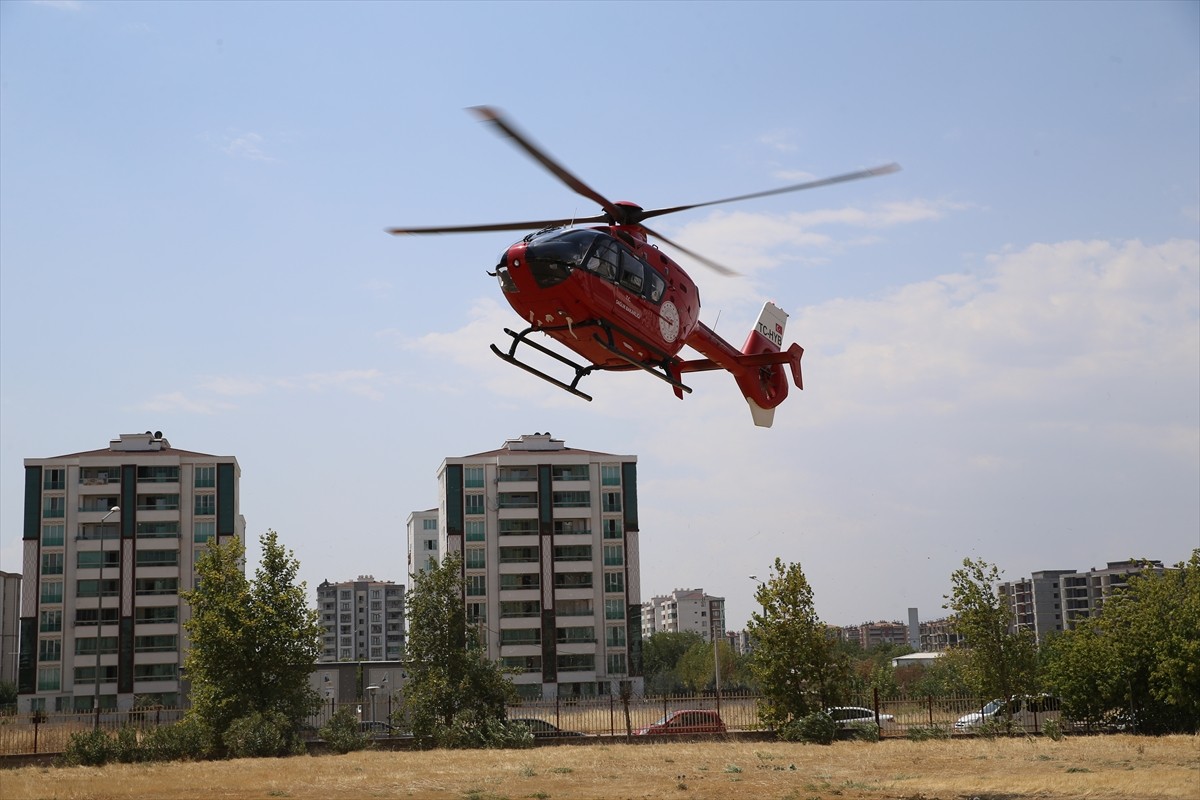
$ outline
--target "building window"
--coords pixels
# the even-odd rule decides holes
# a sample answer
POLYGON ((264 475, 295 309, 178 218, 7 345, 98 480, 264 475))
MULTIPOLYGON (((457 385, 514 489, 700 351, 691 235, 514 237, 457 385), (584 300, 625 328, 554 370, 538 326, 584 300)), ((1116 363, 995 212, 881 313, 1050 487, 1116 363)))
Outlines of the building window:
POLYGON ((63 582, 60 580, 46 581, 41 583, 40 602, 44 604, 52 603, 57 604, 62 603, 63 595, 63 582))
POLYGON ((484 548, 466 548, 464 563, 466 569, 484 569, 486 566, 486 552, 484 548))
POLYGON ((464 488, 483 488, 485 484, 484 469, 482 466, 469 466, 464 468, 464 488))
POLYGON ((623 527, 621 519, 604 519, 602 522, 603 539, 623 539, 623 527))
POLYGON ((500 604, 500 616, 502 619, 507 618, 513 618, 536 617, 540 616, 541 609, 539 601, 533 600, 531 601, 502 601, 500 604))
POLYGON ((215 521, 210 520, 206 521, 198 521, 193 523, 193 542, 196 544, 205 544, 215 536, 215 521))
POLYGON ((155 567, 157 566, 168 567, 178 566, 179 560, 179 554, 177 550, 138 550, 136 554, 136 564, 140 567, 155 567))
POLYGON ((607 671, 609 675, 622 675, 627 672, 626 661, 626 657, 625 653, 611 653, 607 655, 607 671))
POLYGON ((119 591, 119 579, 93 580, 77 580, 76 585, 76 596, 82 598, 91 598, 99 596, 106 597, 116 597, 119 591))
POLYGON ((626 640, 625 626, 610 626, 606 628, 606 646, 610 648, 620 648, 625 646, 626 640))
POLYGON ((604 492, 602 496, 602 512, 620 512, 622 508, 620 492, 604 492))
POLYGON ((595 634, 595 630, 593 626, 575 626, 567 627, 557 628, 556 633, 557 642, 561 644, 580 643, 593 643, 596 641, 595 634))
POLYGON ((63 574, 64 560, 64 554, 60 552, 47 552, 42 554, 41 563, 41 575, 59 575, 63 574))
POLYGON ((500 643, 502 646, 511 645, 535 645, 540 644, 540 629, 536 628, 525 628, 521 629, 502 629, 500 632, 500 643))
POLYGON ((472 624, 481 624, 486 623, 487 619, 486 608, 486 603, 473 602, 465 604, 467 621, 472 624))
POLYGON ((504 574, 500 575, 500 590, 513 590, 536 589, 540 588, 540 573, 522 573, 520 574, 504 574))
POLYGON ((56 638, 54 639, 43 639, 39 640, 38 662, 61 662, 62 640, 56 638))
POLYGON ((498 481, 505 482, 534 481, 538 478, 535 469, 531 467, 515 466, 498 467, 498 481))
POLYGON ((139 624, 170 623, 177 623, 177 606, 162 606, 160 607, 140 607, 135 609, 135 622, 139 624))
POLYGON ((601 468, 601 482, 603 486, 619 486, 621 483, 621 469, 620 465, 603 465, 601 468))
POLYGON ((436 518, 432 519, 428 518, 423 520, 423 530, 437 530, 438 523, 436 518))
POLYGON ((617 599, 605 599, 605 619, 610 620, 624 620, 626 610, 623 600, 617 599))
POLYGON ((604 572, 604 591, 607 593, 624 593, 624 577, 623 572, 604 572))
POLYGON ((502 666, 508 669, 515 669, 525 673, 534 673, 541 672, 542 666, 542 661, 541 656, 506 656, 501 659, 502 666))
POLYGON ((592 616, 594 612, 591 599, 584 599, 566 600, 557 600, 556 609, 557 617, 578 616, 592 616))
POLYGON ((486 524, 484 520, 469 520, 464 522, 464 528, 466 541, 473 541, 478 542, 485 541, 485 536, 486 524))
POLYGON ((140 522, 136 523, 136 534, 137 538, 171 538, 179 536, 179 521, 163 521, 161 522, 140 522))
POLYGON ((194 488, 215 488, 215 466, 196 466, 194 473, 194 488))
POLYGON ((508 563, 537 563, 539 559, 539 548, 534 546, 529 546, 525 547, 502 547, 498 548, 499 563, 503 564, 508 563))
POLYGON ((595 658, 594 654, 559 654, 556 658, 557 666, 560 671, 594 671, 595 667, 595 658))
POLYGON ((486 577, 481 575, 471 575, 466 577, 466 595, 471 596, 486 596, 486 577))
POLYGON ((554 577, 555 587, 567 589, 572 588, 591 588, 593 584, 593 577, 591 572, 569 572, 565 573, 556 573, 554 577))
POLYGON ((99 646, 101 655, 118 653, 118 637, 114 636, 106 636, 104 637, 76 638, 75 642, 75 655, 88 655, 95 656, 97 653, 97 645, 99 646))
POLYGON ((587 464, 581 464, 579 465, 556 465, 551 467, 552 480, 557 481, 585 481, 589 480, 589 468, 587 464))
POLYGON ((176 665, 171 663, 166 663, 162 664, 134 664, 134 680, 174 680, 176 677, 176 665))
POLYGON ((47 524, 42 527, 42 546, 62 546, 64 543, 65 529, 65 525, 61 524, 47 524))
POLYGON ((179 466, 139 466, 137 469, 137 481, 140 483, 177 483, 179 480, 179 466))
POLYGON ((211 516, 215 515, 215 494, 208 493, 196 494, 194 498, 194 514, 198 516, 211 516))
POLYGON ((539 531, 538 521, 535 519, 501 519, 499 522, 499 535, 536 535, 539 531))
POLYGON ((179 510, 179 494, 146 494, 144 495, 138 495, 136 499, 136 509, 139 511, 175 511, 179 510))
POLYGON ((502 509, 525 508, 537 508, 537 492, 501 492, 499 495, 499 507, 502 509))
POLYGON ((119 566, 120 560, 120 553, 116 550, 105 550, 101 551, 77 551, 77 569, 85 569, 110 568, 119 566))
POLYGON ((43 511, 44 518, 63 518, 65 515, 65 497, 59 496, 53 496, 44 498, 43 511))
POLYGON ((423 542, 424 548, 427 551, 437 552, 438 544, 437 540, 428 539, 423 542))
POLYGON ((42 611, 40 614, 40 620, 39 631, 48 633, 51 632, 62 632, 63 611, 59 610, 52 610, 50 611, 42 611))
POLYGON ((605 566, 619 566, 623 565, 623 546, 619 545, 605 545, 603 548, 603 558, 605 566))
POLYGON ((552 497, 554 507, 561 508, 587 508, 591 506, 590 492, 586 491, 555 491, 552 497))
POLYGON ((575 561, 590 561, 592 557, 592 549, 590 545, 559 545, 554 547, 554 560, 570 562, 575 561))
POLYGON ((178 582, 177 578, 144 578, 135 580, 135 595, 161 595, 176 594, 178 590, 178 582))
POLYGON ((46 468, 43 473, 44 482, 43 489, 48 490, 60 490, 65 489, 65 469, 61 468, 46 468))
POLYGON ((485 503, 483 494, 468 494, 464 496, 464 513, 468 515, 481 515, 485 513, 485 503))
POLYGON ((59 691, 61 682, 61 667, 42 667, 38 669, 38 691, 42 692, 59 691))

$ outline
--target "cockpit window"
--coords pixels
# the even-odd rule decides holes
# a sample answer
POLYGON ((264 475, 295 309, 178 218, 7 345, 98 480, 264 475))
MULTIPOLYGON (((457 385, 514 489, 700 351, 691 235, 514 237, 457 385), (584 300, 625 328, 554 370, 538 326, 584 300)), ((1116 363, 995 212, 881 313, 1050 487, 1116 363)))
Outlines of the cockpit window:
POLYGON ((546 288, 556 285, 568 277, 572 269, 582 266, 584 257, 598 235, 595 231, 584 230, 556 231, 532 237, 526 249, 525 258, 534 277, 539 286, 546 288))
POLYGON ((587 263, 586 268, 612 282, 616 282, 619 271, 619 249, 616 243, 602 236, 587 263))
POLYGON ((644 283, 644 264, 627 251, 621 250, 621 263, 620 284, 635 294, 641 295, 644 283))

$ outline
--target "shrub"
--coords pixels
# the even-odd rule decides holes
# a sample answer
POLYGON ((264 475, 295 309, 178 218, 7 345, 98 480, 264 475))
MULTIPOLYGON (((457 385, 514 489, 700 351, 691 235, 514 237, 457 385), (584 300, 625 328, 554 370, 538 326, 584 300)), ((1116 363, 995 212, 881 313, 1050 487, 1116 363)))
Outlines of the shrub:
POLYGON ((152 728, 143 735, 139 750, 141 759, 147 761, 204 760, 213 757, 216 750, 214 737, 211 731, 205 724, 194 717, 189 716, 177 723, 152 728))
POLYGON ((787 741, 797 741, 816 744, 831 744, 837 736, 837 725, 826 712, 815 712, 806 716, 790 720, 778 728, 778 737, 787 741))
POLYGON ((436 726, 432 737, 438 747, 451 748, 520 748, 533 746, 533 736, 526 725, 510 723, 505 720, 489 718, 479 722, 459 715, 450 726, 440 724, 436 726))
POLYGON ((259 713, 255 712, 234 720, 221 738, 230 757, 263 757, 282 756, 297 753, 302 747, 294 734, 291 723, 281 714, 274 712, 259 713))
POLYGON ((111 757, 121 763, 132 763, 141 760, 138 730, 135 726, 125 725, 118 730, 113 746, 111 757))
POLYGON ((344 754, 348 752, 361 750, 367 747, 370 741, 368 736, 360 731, 358 721, 355 714, 347 707, 343 706, 334 713, 326 725, 320 729, 319 734, 329 747, 337 753, 344 754))
POLYGON ((912 726, 907 729, 907 738, 911 741, 922 741, 946 739, 950 738, 950 734, 949 730, 943 727, 935 726, 912 726))
POLYGON ((1063 727, 1058 719, 1053 718, 1045 720, 1042 727, 1044 735, 1054 741, 1061 741, 1064 737, 1063 727))
POLYGON ((63 764, 73 766, 100 766, 106 764, 113 758, 116 748, 115 742, 105 731, 97 730, 87 730, 72 734, 62 755, 61 760, 63 764))
POLYGON ((880 730, 878 726, 873 723, 862 722, 850 723, 844 733, 846 738, 852 740, 861 741, 878 742, 880 739, 880 730))

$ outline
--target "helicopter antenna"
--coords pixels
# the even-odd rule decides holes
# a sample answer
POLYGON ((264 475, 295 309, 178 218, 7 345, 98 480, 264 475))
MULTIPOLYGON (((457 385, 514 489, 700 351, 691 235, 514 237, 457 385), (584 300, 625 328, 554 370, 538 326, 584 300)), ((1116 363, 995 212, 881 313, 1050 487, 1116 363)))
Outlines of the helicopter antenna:
POLYGON ((719 323, 720 315, 721 317, 722 310, 719 310, 716 318, 712 327, 712 330, 715 332, 719 323))

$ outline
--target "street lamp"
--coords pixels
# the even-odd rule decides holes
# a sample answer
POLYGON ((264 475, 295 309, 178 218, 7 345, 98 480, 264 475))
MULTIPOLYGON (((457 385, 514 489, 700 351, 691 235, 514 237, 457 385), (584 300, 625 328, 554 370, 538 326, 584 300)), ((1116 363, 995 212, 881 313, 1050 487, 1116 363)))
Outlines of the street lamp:
POLYGON ((375 706, 375 698, 377 690, 381 687, 377 685, 368 685, 367 689, 370 695, 371 707, 371 731, 373 735, 375 732, 375 723, 376 719, 375 706))
POLYGON ((100 684, 101 662, 101 639, 103 616, 103 588, 105 552, 104 522, 111 516, 120 511, 120 506, 113 506, 101 519, 97 526, 98 533, 100 540, 100 553, 99 576, 97 582, 97 613, 95 647, 96 653, 95 657, 94 692, 94 730, 98 730, 100 721, 100 684))

